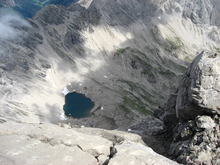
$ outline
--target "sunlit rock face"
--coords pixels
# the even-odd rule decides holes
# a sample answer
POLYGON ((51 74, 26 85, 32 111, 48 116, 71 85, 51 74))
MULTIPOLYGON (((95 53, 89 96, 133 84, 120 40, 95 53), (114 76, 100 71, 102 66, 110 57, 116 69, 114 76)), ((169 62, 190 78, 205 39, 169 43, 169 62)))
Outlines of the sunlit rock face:
MULTIPOLYGON (((172 95, 164 106, 155 111, 155 115, 163 121, 166 129, 166 133, 169 137, 165 143, 170 143, 167 150, 168 155, 179 163, 184 164, 195 163, 200 164, 204 163, 211 164, 218 164, 219 160, 218 152, 219 144, 218 140, 219 138, 219 126, 220 122, 219 113, 219 101, 220 97, 219 92, 219 66, 220 54, 216 52, 202 51, 192 62, 189 66, 186 73, 181 80, 176 92, 172 95)), ((142 125, 146 125, 145 121, 142 125)))
POLYGON ((111 164, 109 165, 120 164, 122 165, 131 163, 140 164, 144 163, 151 165, 158 165, 162 164, 167 165, 176 165, 179 164, 156 153, 150 148, 144 144, 140 136, 134 134, 118 131, 111 130, 111 131, 95 128, 77 128, 73 125, 61 124, 57 125, 53 124, 38 124, 18 123, 13 121, 9 121, 0 125, 0 134, 1 146, 0 155, 1 153, 0 163, 9 165, 16 164, 46 164, 51 163, 57 165, 64 164, 89 165, 111 164))
MULTIPOLYGON (((37 12, 33 19, 26 19, 25 24, 16 24, 17 17, 12 16, 14 19, 7 23, 1 18, 1 25, 7 26, 5 35, 11 27, 15 33, 13 41, 10 34, 8 38, 0 36, 0 51, 1 107, 1 120, 6 121, 11 119, 26 122, 47 122, 51 123, 68 122, 75 124, 112 129, 118 128, 124 130, 129 126, 143 119, 148 115, 152 115, 154 110, 166 100, 170 93, 174 92, 180 78, 186 70, 187 65, 194 57, 196 52, 201 48, 219 50, 219 40, 218 36, 219 30, 215 23, 203 25, 203 15, 197 24, 189 16, 182 17, 190 4, 197 5, 199 11, 200 5, 186 1, 131 1, 86 1, 80 0, 79 2, 66 7, 59 5, 50 5, 37 12), (90 117, 81 119, 66 118, 63 114, 64 95, 74 91, 84 94, 96 104, 91 112, 90 117)), ((204 2, 209 4, 210 8, 218 10, 214 1, 204 2)))
MULTIPOLYGON (((193 120, 185 121, 187 107, 181 103, 181 97, 177 98, 177 92, 185 94, 184 89, 175 91, 180 80, 187 70, 187 66, 202 49, 219 52, 219 2, 214 0, 210 1, 198 0, 193 1, 183 0, 142 0, 79 0, 78 3, 71 4, 67 7, 52 4, 37 12, 32 19, 23 19, 10 11, 0 10, 0 133, 1 153, 0 164, 34 164, 39 163, 39 156, 42 165, 46 163, 87 164, 128 164, 132 162, 136 164, 178 164, 153 152, 170 156, 181 163, 214 163, 218 161, 218 157, 219 119, 218 115, 208 116, 195 116, 193 120), (88 117, 78 119, 66 116, 63 108, 65 101, 65 96, 73 92, 80 93, 91 99, 95 104, 88 117), (154 110, 165 102, 169 98, 168 102, 164 107, 168 109, 167 113, 160 112, 154 113, 161 119, 155 119, 153 115, 154 110), (113 129, 126 130, 143 136, 118 131, 113 129), (141 139, 145 141, 154 151, 145 145, 141 139), (164 142, 166 136, 170 139, 164 142), (184 120, 180 122, 177 117, 184 120), (115 131, 106 131, 110 129, 115 131)), ((207 97, 206 102, 193 94, 191 98, 194 102, 200 102, 199 107, 208 106, 205 112, 210 115, 211 102, 213 100, 207 97)), ((218 85, 213 78, 208 77, 203 84, 205 88, 218 90, 218 85)), ((195 94, 201 77, 196 77, 193 73, 191 78, 197 83, 189 83, 188 86, 195 94)), ((207 63, 213 74, 219 67, 213 67, 207 63)), ((213 112, 218 112, 218 103, 216 102, 213 112)), ((206 70, 203 76, 210 74, 210 70, 206 70)), ((212 52, 213 59, 219 59, 212 52)), ((201 64, 198 70, 203 68, 201 64)))

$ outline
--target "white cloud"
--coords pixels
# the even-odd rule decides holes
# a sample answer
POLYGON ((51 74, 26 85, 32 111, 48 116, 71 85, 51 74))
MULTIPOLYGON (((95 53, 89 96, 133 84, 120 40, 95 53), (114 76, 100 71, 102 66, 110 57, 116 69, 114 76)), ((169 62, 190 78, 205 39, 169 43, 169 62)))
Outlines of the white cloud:
POLYGON ((0 39, 15 39, 21 36, 26 34, 25 28, 26 29, 31 27, 31 26, 28 22, 21 17, 15 13, 5 9, 0 9, 0 39))

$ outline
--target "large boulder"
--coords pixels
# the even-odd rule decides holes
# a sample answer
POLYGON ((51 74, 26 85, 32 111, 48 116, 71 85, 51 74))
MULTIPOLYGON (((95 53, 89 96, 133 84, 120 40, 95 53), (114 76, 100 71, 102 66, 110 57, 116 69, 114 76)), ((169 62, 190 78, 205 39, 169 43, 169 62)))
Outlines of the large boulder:
POLYGON ((220 57, 218 53, 213 53, 205 51, 202 51, 193 61, 190 65, 178 88, 175 108, 176 112, 176 116, 185 119, 192 119, 199 115, 208 114, 220 114, 220 85, 220 57))

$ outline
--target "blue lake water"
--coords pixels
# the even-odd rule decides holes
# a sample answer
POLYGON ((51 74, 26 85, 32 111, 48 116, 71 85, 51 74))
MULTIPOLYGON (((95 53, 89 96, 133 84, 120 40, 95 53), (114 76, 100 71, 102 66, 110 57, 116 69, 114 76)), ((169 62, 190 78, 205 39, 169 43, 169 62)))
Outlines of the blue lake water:
POLYGON ((65 97, 65 105, 63 107, 65 114, 67 117, 80 118, 86 117, 88 116, 90 111, 94 106, 95 105, 93 101, 92 103, 92 100, 86 97, 82 94, 81 94, 74 92, 72 93, 68 93, 65 97))

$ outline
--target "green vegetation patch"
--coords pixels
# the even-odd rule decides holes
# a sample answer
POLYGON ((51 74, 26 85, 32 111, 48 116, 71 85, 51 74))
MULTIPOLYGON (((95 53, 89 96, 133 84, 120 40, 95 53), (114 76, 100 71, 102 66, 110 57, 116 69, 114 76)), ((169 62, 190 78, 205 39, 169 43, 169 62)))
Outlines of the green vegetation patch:
POLYGON ((140 73, 145 75, 149 76, 147 77, 153 80, 156 80, 156 78, 154 74, 151 69, 142 69, 144 70, 140 73))
POLYGON ((124 48, 122 48, 116 49, 116 55, 118 55, 122 54, 127 50, 130 48, 128 47, 124 48))
POLYGON ((122 80, 117 80, 128 85, 131 92, 127 91, 120 91, 122 92, 124 96, 124 100, 123 104, 120 105, 120 108, 124 110, 127 114, 128 113, 132 110, 136 110, 146 115, 153 115, 153 112, 149 110, 146 109, 147 106, 149 109, 149 105, 146 104, 142 101, 144 100, 151 104, 152 104, 156 103, 152 100, 153 98, 153 96, 149 93, 142 87, 137 83, 134 83, 134 82, 121 79, 122 80), (132 93, 134 92, 137 92, 138 94, 138 96, 136 96, 132 93))
POLYGON ((127 97, 129 96, 124 96, 123 100, 124 99, 123 105, 122 103, 119 107, 123 109, 126 113, 128 113, 132 110, 134 110, 138 111, 143 114, 145 115, 149 115, 153 116, 153 112, 149 110, 145 109, 147 108, 144 108, 148 106, 144 104, 135 98, 127 97))
POLYGON ((0 119, 0 123, 2 123, 6 122, 6 120, 0 119))
POLYGON ((28 116, 28 113, 25 112, 19 109, 17 109, 16 113, 23 116, 28 116))
POLYGON ((165 51, 166 49, 169 50, 171 49, 171 51, 174 50, 181 48, 184 44, 183 43, 179 37, 176 37, 172 38, 166 38, 166 41, 171 45, 170 49, 166 47, 165 46, 165 51))
POLYGON ((27 106, 22 103, 17 102, 13 101, 7 101, 9 104, 6 105, 8 106, 13 109, 14 109, 17 114, 20 115, 24 116, 28 116, 28 113, 23 110, 27 110, 28 109, 27 106), (13 106, 10 106, 11 105, 13 106))
POLYGON ((219 53, 220 53, 220 48, 216 47, 213 45, 213 47, 215 50, 216 51, 219 53))

